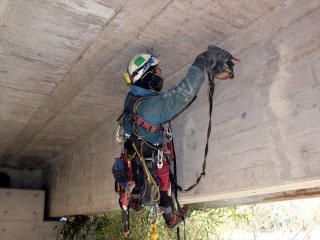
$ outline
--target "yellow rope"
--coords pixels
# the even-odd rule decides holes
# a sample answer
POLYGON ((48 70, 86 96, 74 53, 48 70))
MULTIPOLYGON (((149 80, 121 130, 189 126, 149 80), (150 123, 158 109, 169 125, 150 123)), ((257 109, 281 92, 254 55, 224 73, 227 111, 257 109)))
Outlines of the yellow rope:
POLYGON ((158 202, 160 198, 160 192, 158 187, 156 182, 152 176, 149 170, 143 157, 138 150, 134 142, 132 145, 136 152, 139 158, 140 162, 141 162, 147 176, 147 178, 148 182, 152 185, 151 192, 152 193, 154 192, 155 188, 158 188, 157 191, 157 198, 155 199, 153 199, 153 194, 151 194, 151 197, 153 201, 158 202))

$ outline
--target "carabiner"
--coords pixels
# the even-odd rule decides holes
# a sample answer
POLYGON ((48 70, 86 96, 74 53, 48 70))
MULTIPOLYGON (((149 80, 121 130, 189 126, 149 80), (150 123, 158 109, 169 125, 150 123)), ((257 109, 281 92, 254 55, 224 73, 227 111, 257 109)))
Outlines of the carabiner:
POLYGON ((157 168, 160 169, 163 167, 163 150, 162 149, 158 149, 158 155, 157 164, 157 168))

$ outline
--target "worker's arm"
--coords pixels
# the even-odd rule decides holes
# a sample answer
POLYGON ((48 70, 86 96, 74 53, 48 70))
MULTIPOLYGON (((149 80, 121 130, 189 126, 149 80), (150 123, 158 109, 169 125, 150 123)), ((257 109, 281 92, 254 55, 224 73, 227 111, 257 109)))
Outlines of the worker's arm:
POLYGON ((232 59, 232 55, 228 52, 218 47, 210 45, 212 46, 208 46, 208 50, 197 56, 191 67, 189 69, 184 79, 175 87, 155 97, 153 97, 142 102, 137 112, 144 120, 150 124, 159 126, 164 122, 170 120, 187 106, 197 94, 205 78, 205 71, 209 72, 216 64, 220 63, 224 64, 225 61, 232 59))
POLYGON ((142 102, 138 110, 138 115, 142 117, 147 123, 154 125, 159 125, 166 121, 170 120, 187 106, 197 94, 201 86, 205 79, 205 71, 197 66, 192 65, 189 69, 186 75, 182 80, 177 86, 166 91, 155 97, 150 98, 142 102))

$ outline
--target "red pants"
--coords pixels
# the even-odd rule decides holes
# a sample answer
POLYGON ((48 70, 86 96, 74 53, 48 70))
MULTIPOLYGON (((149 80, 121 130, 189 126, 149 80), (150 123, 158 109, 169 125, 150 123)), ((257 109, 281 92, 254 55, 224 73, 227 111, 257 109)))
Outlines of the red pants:
POLYGON ((165 161, 163 162, 163 166, 160 170, 158 167, 156 172, 158 179, 160 183, 159 189, 161 190, 159 191, 167 191, 171 188, 170 175, 170 165, 165 161))

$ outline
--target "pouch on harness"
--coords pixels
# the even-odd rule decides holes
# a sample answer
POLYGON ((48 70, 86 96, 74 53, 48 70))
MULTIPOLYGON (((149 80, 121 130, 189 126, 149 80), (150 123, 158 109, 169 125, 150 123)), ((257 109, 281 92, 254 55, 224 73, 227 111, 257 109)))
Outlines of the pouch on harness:
MULTIPOLYGON (((131 193, 130 197, 133 202, 130 206, 136 208, 137 203, 140 207, 146 206, 152 206, 157 202, 159 198, 159 194, 158 183, 157 178, 155 174, 155 169, 156 165, 153 159, 141 159, 137 153, 133 153, 133 155, 129 155, 127 150, 126 153, 122 154, 116 158, 113 168, 113 172, 116 182, 116 192, 120 193, 124 190, 131 193), (134 188, 127 187, 129 183, 131 186, 134 181, 134 188)), ((137 143, 133 143, 137 149, 137 143)), ((131 140, 126 140, 129 141, 131 142, 131 140)), ((131 147, 134 151, 133 147, 131 147)))

